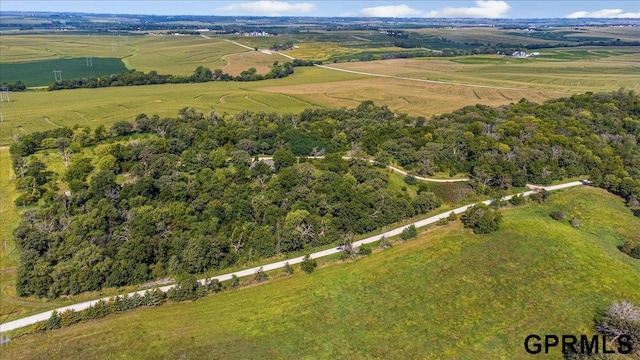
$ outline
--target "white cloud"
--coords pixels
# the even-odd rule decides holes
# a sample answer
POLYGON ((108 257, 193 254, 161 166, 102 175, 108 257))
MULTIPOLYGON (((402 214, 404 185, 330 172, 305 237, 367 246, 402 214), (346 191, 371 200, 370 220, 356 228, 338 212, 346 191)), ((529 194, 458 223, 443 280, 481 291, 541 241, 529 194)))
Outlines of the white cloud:
POLYGON ((448 17, 471 18, 501 18, 506 17, 508 12, 511 7, 507 2, 503 1, 487 0, 488 1, 476 0, 476 7, 448 7, 441 10, 436 10, 430 11, 425 15, 428 17, 448 17))
POLYGON ((381 6, 365 8, 356 13, 341 14, 344 16, 382 17, 449 17, 472 18, 497 18, 506 17, 508 11, 511 7, 504 1, 488 0, 476 0, 476 7, 449 7, 439 10, 434 10, 426 12, 422 10, 416 9, 404 4, 400 5, 381 6))
POLYGON ((401 5, 379 6, 375 7, 365 8, 356 13, 348 14, 343 15, 345 16, 351 16, 374 17, 419 17, 423 16, 422 11, 409 7, 408 5, 403 4, 401 5))
POLYGON ((216 9, 219 11, 224 13, 262 15, 276 16, 288 13, 307 13, 315 9, 315 5, 312 3, 293 3, 278 1, 270 1, 265 0, 261 1, 236 3, 216 9))
POLYGON ((604 9, 596 11, 591 12, 585 11, 580 11, 576 12, 566 15, 566 18, 640 18, 640 12, 636 13, 626 13, 621 9, 604 9))

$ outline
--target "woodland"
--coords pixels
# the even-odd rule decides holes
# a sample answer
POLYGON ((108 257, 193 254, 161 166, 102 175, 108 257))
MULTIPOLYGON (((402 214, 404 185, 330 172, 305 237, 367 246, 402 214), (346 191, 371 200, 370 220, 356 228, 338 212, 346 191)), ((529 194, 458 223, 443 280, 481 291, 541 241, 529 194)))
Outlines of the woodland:
POLYGON ((497 108, 479 105, 428 118, 398 114, 367 100, 354 109, 314 109, 297 114, 249 113, 222 115, 213 110, 206 115, 185 107, 174 119, 139 114, 134 121, 121 121, 108 128, 65 128, 23 135, 10 148, 19 196, 15 203, 26 210, 14 234, 20 257, 15 290, 20 295, 52 298, 108 287, 138 284, 172 275, 194 274, 330 244, 343 244, 356 235, 370 232, 400 221, 428 213, 442 205, 443 199, 422 186, 414 195, 391 186, 387 165, 392 164, 419 176, 469 176, 468 193, 496 197, 527 184, 548 185, 556 181, 588 176, 592 184, 622 197, 633 212, 640 217, 640 98, 635 92, 622 89, 609 93, 586 93, 538 104, 524 100, 497 108), (53 171, 41 160, 44 152, 59 155, 65 167, 61 174, 53 171))

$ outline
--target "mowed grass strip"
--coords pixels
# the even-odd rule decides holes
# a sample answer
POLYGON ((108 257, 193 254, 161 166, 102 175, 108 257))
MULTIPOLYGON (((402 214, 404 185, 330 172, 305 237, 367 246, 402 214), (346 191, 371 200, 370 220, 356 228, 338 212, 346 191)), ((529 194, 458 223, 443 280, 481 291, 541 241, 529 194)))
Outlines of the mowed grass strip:
MULTIPOLYGON (((553 193, 547 203, 504 211, 504 222, 499 232, 491 235, 474 235, 462 228, 459 222, 424 232, 420 237, 356 261, 321 267, 309 276, 298 269, 293 276, 274 279, 262 285, 226 292, 190 303, 170 304, 157 308, 146 308, 42 334, 14 338, 0 350, 8 358, 150 358, 386 358, 425 358, 524 359, 529 357, 521 345, 528 334, 592 334, 594 316, 614 300, 623 299, 640 302, 640 262, 621 253, 614 247, 626 239, 637 241, 640 219, 634 218, 620 199, 598 189, 582 188, 553 193), (561 208, 571 216, 578 216, 582 225, 575 229, 565 221, 554 221, 548 213, 561 208)), ((547 358, 562 359, 560 350, 553 350, 547 358)))

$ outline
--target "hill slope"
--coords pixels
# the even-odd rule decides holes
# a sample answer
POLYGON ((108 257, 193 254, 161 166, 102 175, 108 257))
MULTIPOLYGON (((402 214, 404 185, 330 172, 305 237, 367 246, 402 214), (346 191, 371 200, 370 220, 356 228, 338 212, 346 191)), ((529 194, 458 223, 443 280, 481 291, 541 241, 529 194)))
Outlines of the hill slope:
POLYGON ((3 358, 101 358, 122 357, 145 358, 282 358, 309 355, 320 358, 526 358, 522 342, 528 334, 570 334, 593 333, 593 317, 614 300, 623 298, 640 303, 640 261, 629 258, 615 248, 626 239, 640 243, 640 219, 634 218, 620 199, 600 190, 588 188, 570 190, 552 195, 548 203, 505 210, 503 227, 496 235, 472 235, 457 223, 429 231, 418 238, 354 262, 321 268, 311 275, 296 272, 293 276, 272 281, 263 285, 224 293, 191 303, 171 304, 156 308, 143 309, 43 334, 17 338, 0 349, 3 358), (548 214, 556 209, 580 219, 580 228, 573 228, 565 221, 553 221, 548 214))

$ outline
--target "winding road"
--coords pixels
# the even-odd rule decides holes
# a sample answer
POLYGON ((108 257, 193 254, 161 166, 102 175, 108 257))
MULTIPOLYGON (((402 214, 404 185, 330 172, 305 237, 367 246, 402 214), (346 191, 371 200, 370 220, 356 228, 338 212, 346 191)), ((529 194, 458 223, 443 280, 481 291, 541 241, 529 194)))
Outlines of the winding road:
MULTIPOLYGON (((425 219, 390 230, 378 235, 372 236, 352 243, 354 248, 362 245, 378 241, 384 236, 388 238, 401 234, 403 230, 412 225, 418 228, 426 226, 448 217, 452 212, 458 214, 462 213, 472 206, 479 203, 474 203, 451 210, 442 213, 425 219)), ((234 275, 238 277, 252 276, 260 269, 267 271, 283 268, 285 264, 294 265, 302 262, 303 256, 280 261, 239 271, 216 276, 208 279, 216 279, 222 282, 231 279, 234 275)), ((11 321, 0 324, 0 333, 9 331, 34 324, 40 321, 45 321, 50 318, 53 310, 11 321)), ((588 180, 582 180, 551 186, 543 187, 535 186, 535 190, 523 192, 517 195, 528 196, 533 194, 540 189, 551 191, 589 184, 588 180)), ((59 313, 63 312, 69 309, 76 311, 80 311, 95 305, 99 300, 108 301, 109 297, 104 298, 80 303, 55 309, 59 313)), ((336 248, 329 249, 310 254, 311 258, 315 259, 336 254, 342 251, 336 248)), ((147 290, 140 290, 142 291, 133 292, 126 294, 129 296, 136 294, 143 296, 147 290)), ((173 284, 157 288, 164 292, 172 288, 173 284)), ((509 200, 516 195, 510 195, 502 198, 502 200, 509 200)), ((490 204, 492 199, 481 202, 485 204, 490 204)), ((207 278, 199 280, 202 285, 206 282, 207 278)))

